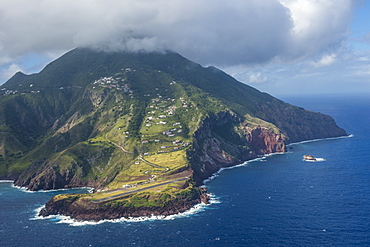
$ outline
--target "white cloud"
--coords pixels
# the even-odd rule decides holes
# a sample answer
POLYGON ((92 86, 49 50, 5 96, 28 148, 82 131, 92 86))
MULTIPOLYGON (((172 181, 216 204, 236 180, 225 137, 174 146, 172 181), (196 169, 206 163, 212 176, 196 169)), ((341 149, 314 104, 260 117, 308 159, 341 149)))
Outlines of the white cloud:
POLYGON ((261 83, 256 83, 252 85, 262 91, 268 92, 274 95, 299 94, 332 93, 370 93, 370 64, 369 66, 370 51, 358 51, 354 52, 345 52, 323 56, 317 62, 305 61, 293 63, 288 66, 282 63, 270 63, 264 66, 260 66, 251 68, 239 66, 237 69, 232 68, 225 68, 225 70, 239 80, 246 83, 250 83, 249 78, 251 74, 256 74, 267 75, 266 80, 261 83))
POLYGON ((326 55, 322 56, 320 60, 316 62, 311 62, 311 65, 315 67, 319 67, 332 65, 332 64, 336 62, 337 55, 335 54, 329 54, 331 55, 326 55))
POLYGON ((206 64, 219 64, 224 65, 265 63, 277 57, 288 59, 294 59, 304 56, 309 56, 316 52, 338 44, 344 36, 352 9, 351 0, 266 0, 262 1, 258 0, 176 0, 172 1, 158 0, 110 0, 106 1, 96 0, 32 0, 0 0, 0 48, 1 55, 19 56, 31 51, 48 52, 58 49, 68 50, 77 46, 102 44, 110 48, 141 49, 157 50, 163 47, 177 51, 193 60, 206 64))
POLYGON ((249 73, 248 76, 248 82, 252 84, 257 83, 261 83, 267 81, 267 77, 263 75, 262 74, 261 72, 258 72, 254 73, 249 73))
POLYGON ((7 56, 4 56, 0 57, 0 66, 5 65, 3 64, 7 64, 13 61, 12 60, 12 59, 7 56))
POLYGON ((201 0, 104 0, 0 0, 0 64, 1 78, 6 78, 11 72, 23 68, 25 73, 34 72, 46 64, 46 56, 51 60, 69 50, 79 46, 89 46, 112 50, 126 50, 137 51, 142 49, 153 51, 171 49, 196 62, 206 65, 213 65, 226 69, 231 74, 243 81, 261 86, 284 80, 284 77, 295 78, 309 78, 328 69, 338 68, 343 61, 341 53, 347 37, 349 23, 357 0, 201 0), (36 61, 36 65, 25 64, 20 61, 35 59, 29 56, 30 52, 43 58, 36 61))
POLYGON ((18 64, 14 64, 13 62, 13 64, 9 64, 11 65, 7 67, 2 69, 0 72, 0 80, 3 80, 8 79, 13 76, 16 72, 21 71, 22 69, 18 64))
POLYGON ((370 61, 370 58, 365 56, 360 56, 359 58, 358 56, 358 61, 370 61))
POLYGON ((347 0, 280 0, 280 2, 290 10, 294 26, 292 30, 293 39, 292 50, 293 56, 309 56, 313 54, 331 49, 333 50, 341 46, 343 41, 348 34, 348 29, 355 5, 355 1, 347 0))

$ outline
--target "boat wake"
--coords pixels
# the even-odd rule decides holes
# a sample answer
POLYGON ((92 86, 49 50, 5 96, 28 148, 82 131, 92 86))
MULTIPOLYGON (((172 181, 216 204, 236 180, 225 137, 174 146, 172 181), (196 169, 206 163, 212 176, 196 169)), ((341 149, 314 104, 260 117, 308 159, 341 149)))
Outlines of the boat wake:
POLYGON ((351 138, 355 135, 351 134, 347 136, 333 137, 328 138, 316 139, 309 140, 298 142, 288 144, 287 147, 294 145, 296 145, 301 144, 314 142, 328 140, 333 140, 347 138, 351 138))

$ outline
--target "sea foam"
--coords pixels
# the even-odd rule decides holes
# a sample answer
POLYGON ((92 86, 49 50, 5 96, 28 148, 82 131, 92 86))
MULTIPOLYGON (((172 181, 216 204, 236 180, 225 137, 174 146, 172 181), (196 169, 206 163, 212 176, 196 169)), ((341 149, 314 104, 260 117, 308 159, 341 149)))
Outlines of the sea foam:
POLYGON ((270 156, 282 154, 287 154, 282 152, 281 152, 277 152, 275 153, 267 154, 257 158, 246 161, 243 163, 228 167, 223 167, 221 168, 211 176, 208 178, 204 180, 203 179, 203 184, 205 184, 211 181, 217 177, 218 177, 221 172, 225 170, 228 170, 240 167, 246 166, 251 163, 254 162, 263 161, 261 162, 266 161, 265 159, 270 156))
POLYGON ((32 191, 27 189, 27 187, 23 187, 12 184, 12 187, 20 190, 27 193, 47 193, 51 192, 66 191, 74 190, 79 189, 86 189, 88 193, 92 193, 94 189, 95 188, 89 187, 84 187, 68 188, 58 189, 44 190, 32 191))

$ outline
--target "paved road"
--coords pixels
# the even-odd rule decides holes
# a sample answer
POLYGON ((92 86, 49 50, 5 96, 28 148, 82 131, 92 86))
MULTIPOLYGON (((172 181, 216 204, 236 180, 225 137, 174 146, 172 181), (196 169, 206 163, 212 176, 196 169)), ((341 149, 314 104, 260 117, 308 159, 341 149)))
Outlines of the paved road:
POLYGON ((135 193, 139 192, 153 188, 161 186, 168 184, 177 182, 189 179, 188 177, 184 177, 182 178, 181 178, 166 182, 154 185, 139 189, 127 192, 125 192, 115 195, 107 197, 100 199, 94 200, 91 202, 95 203, 99 203, 108 201, 119 198, 125 196, 135 193))

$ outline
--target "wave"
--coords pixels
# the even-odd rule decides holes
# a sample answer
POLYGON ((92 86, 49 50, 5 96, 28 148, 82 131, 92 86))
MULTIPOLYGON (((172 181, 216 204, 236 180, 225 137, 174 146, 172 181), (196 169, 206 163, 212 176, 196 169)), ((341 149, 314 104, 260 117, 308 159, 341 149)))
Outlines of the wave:
POLYGON ((210 205, 213 204, 219 204, 221 203, 220 198, 215 196, 214 194, 210 193, 207 194, 210 196, 210 201, 209 199, 210 205))
POLYGON ((319 141, 328 140, 340 139, 347 138, 351 138, 355 135, 351 134, 347 136, 333 137, 327 138, 315 139, 309 140, 298 142, 288 144, 287 146, 291 146, 294 145, 307 143, 319 141))
POLYGON ((35 212, 35 216, 32 218, 29 219, 31 220, 35 220, 46 219, 50 219, 55 217, 53 216, 46 216, 48 217, 39 216, 40 211, 44 208, 45 208, 45 205, 44 205, 40 206, 41 207, 35 209, 34 212, 35 212))
POLYGON ((10 186, 17 189, 23 192, 30 193, 35 193, 38 191, 31 191, 26 188, 28 187, 23 187, 15 185, 14 184, 14 183, 10 186))
POLYGON ((0 180, 0 183, 12 183, 15 181, 11 180, 0 180))

